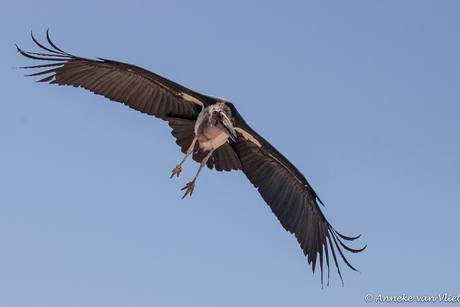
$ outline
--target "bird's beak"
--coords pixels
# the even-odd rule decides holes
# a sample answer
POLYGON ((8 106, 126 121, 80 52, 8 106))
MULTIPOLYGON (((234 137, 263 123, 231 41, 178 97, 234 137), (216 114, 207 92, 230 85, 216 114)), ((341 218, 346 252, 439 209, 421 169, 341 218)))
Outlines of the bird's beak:
POLYGON ((228 118, 225 113, 221 112, 220 112, 215 125, 218 128, 228 135, 233 142, 236 142, 237 135, 235 130, 231 122, 228 118))

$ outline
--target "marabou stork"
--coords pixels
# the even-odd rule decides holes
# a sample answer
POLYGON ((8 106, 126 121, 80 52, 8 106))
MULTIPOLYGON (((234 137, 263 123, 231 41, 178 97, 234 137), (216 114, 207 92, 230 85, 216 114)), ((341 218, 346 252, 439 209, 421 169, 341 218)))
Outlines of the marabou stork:
POLYGON ((366 246, 360 249, 353 249, 345 245, 342 240, 351 241, 361 236, 349 237, 337 232, 327 221, 318 204, 322 202, 300 171, 268 142, 251 128, 240 115, 232 103, 223 99, 198 93, 158 75, 137 66, 100 58, 93 60, 72 55, 63 51, 53 44, 47 30, 47 41, 51 47, 45 47, 36 40, 31 33, 32 40, 47 53, 26 52, 16 47, 23 56, 33 59, 50 61, 50 63, 20 68, 47 68, 42 71, 26 76, 47 76, 37 81, 83 88, 114 101, 120 102, 134 109, 167 121, 172 129, 172 133, 185 156, 183 160, 173 169, 171 177, 180 174, 182 165, 189 155, 200 164, 197 174, 182 190, 186 190, 183 198, 188 194, 192 195, 196 179, 205 165, 218 171, 242 170, 249 180, 257 189, 285 229, 294 234, 314 272, 318 254, 321 271, 321 283, 323 283, 323 256, 328 267, 328 281, 330 272, 329 255, 330 250, 339 275, 342 280, 336 254, 336 249, 347 266, 356 271, 344 256, 341 247, 350 252, 357 253, 363 251, 366 246))

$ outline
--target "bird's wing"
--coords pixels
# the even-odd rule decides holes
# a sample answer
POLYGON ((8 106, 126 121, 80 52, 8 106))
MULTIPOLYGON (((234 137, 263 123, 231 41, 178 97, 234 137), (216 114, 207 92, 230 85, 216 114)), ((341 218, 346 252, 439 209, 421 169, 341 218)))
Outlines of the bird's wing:
POLYGON ((347 260, 343 254, 342 249, 355 253, 362 251, 365 247, 361 249, 352 249, 344 244, 342 240, 351 241, 360 237, 348 237, 339 233, 328 223, 317 202, 322 203, 301 172, 269 143, 246 124, 233 106, 232 112, 235 117, 235 129, 238 134, 237 141, 231 144, 242 163, 242 170, 249 180, 258 190, 262 197, 270 207, 285 229, 294 234, 314 272, 318 254, 321 271, 321 282, 323 282, 323 261, 324 257, 328 268, 328 279, 330 268, 329 262, 331 253, 340 278, 342 278, 337 259, 337 250, 346 265, 356 271, 347 260))
POLYGON ((34 42, 48 53, 41 53, 27 52, 17 48, 21 54, 31 59, 50 61, 51 63, 20 68, 49 68, 43 71, 27 75, 32 76, 46 75, 46 77, 38 81, 61 85, 70 85, 76 87, 81 87, 115 101, 120 102, 138 111, 166 120, 167 117, 175 117, 195 120, 204 106, 206 106, 210 98, 200 94, 149 71, 133 65, 102 59, 95 60, 78 57, 67 53, 56 47, 51 41, 47 32, 47 38, 50 48, 43 46, 32 36, 34 42))
MULTIPOLYGON (((194 130, 195 122, 201 110, 208 105, 213 103, 219 98, 198 93, 154 73, 134 65, 103 59, 95 60, 74 56, 59 49, 50 39, 47 30, 47 41, 51 47, 46 47, 41 44, 32 36, 33 41, 48 53, 27 52, 17 48, 23 56, 37 60, 42 60, 50 62, 42 65, 20 67, 26 69, 31 68, 46 69, 26 76, 47 76, 36 82, 48 82, 52 84, 67 85, 84 88, 94 93, 124 104, 138 111, 166 120, 173 129, 172 133, 177 139, 177 143, 185 154, 191 144, 195 135, 194 130)), ((214 152, 207 164, 210 169, 214 167, 219 171, 225 170, 227 171, 241 169, 241 164, 238 158, 229 145, 225 144, 214 152)), ((200 162, 207 154, 199 150, 197 143, 193 156, 194 161, 200 162)))

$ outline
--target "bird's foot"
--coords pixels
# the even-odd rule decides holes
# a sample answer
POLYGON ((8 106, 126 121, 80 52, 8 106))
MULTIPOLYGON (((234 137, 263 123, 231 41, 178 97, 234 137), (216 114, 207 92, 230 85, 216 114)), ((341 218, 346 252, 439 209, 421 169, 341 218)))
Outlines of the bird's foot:
POLYGON ((170 178, 171 179, 175 176, 173 175, 177 175, 177 178, 181 172, 181 165, 179 164, 180 165, 176 165, 176 167, 172 170, 172 174, 170 178))
POLYGON ((187 189, 183 197, 181 198, 184 199, 189 193, 191 197, 192 194, 195 186, 195 182, 194 180, 189 182, 188 182, 185 187, 180 190, 183 190, 187 189))

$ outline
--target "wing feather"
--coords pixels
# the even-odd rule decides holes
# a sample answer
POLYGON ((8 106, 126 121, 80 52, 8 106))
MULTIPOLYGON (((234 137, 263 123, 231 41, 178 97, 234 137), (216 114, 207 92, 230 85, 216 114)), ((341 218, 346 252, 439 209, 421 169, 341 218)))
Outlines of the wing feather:
POLYGON ((108 98, 126 105, 141 112, 149 114, 165 120, 168 116, 195 120, 202 108, 210 103, 210 97, 200 94, 149 71, 133 65, 104 59, 95 60, 74 56, 59 49, 50 39, 47 30, 47 40, 50 47, 43 46, 32 36, 33 41, 46 53, 28 52, 24 51, 17 47, 18 51, 24 56, 35 60, 50 61, 56 61, 60 63, 51 63, 20 68, 50 68, 27 76, 49 75, 38 81, 54 84, 81 87, 108 98))
MULTIPOLYGON (((101 74, 101 78, 88 85, 88 89, 92 92, 102 92, 106 90, 109 87, 113 80, 116 80, 117 76, 117 73, 113 71, 107 70, 109 71, 104 71, 102 75, 101 74)), ((143 81, 139 83, 143 84, 143 81)))
POLYGON ((343 253, 342 248, 353 253, 361 252, 366 246, 361 249, 353 249, 345 245, 341 240, 352 241, 359 237, 350 237, 341 235, 331 226, 324 216, 319 206, 320 200, 303 175, 280 153, 270 144, 247 125, 232 105, 232 113, 235 117, 235 128, 238 133, 237 142, 230 143, 242 162, 242 170, 250 181, 258 190, 262 197, 285 229, 294 234, 298 242, 314 272, 318 261, 321 272, 321 280, 323 284, 323 259, 325 258, 328 270, 327 275, 329 281, 330 270, 329 253, 331 253, 340 278, 342 279, 336 255, 337 250, 345 264, 353 270, 357 271, 348 261, 343 253))

